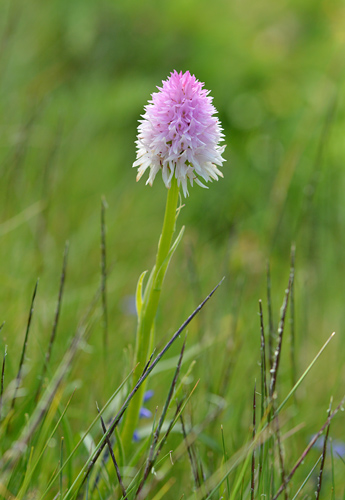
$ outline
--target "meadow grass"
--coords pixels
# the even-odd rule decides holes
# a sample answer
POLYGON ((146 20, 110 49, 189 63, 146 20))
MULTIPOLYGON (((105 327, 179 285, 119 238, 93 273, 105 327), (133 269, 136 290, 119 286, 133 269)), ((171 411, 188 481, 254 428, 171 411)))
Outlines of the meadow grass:
POLYGON ((345 498, 344 431, 342 400, 344 393, 344 252, 344 106, 342 2, 293 2, 289 3, 200 1, 149 2, 67 2, 54 0, 44 5, 5 0, 0 7, 0 180, 0 286, 1 419, 0 498, 173 499, 345 498), (135 291, 139 275, 152 266, 163 219, 166 189, 157 179, 152 188, 135 183, 134 158, 137 121, 147 98, 173 69, 190 70, 210 88, 226 133, 224 179, 204 190, 192 188, 177 219, 186 229, 169 267, 156 317, 156 340, 150 363, 137 374, 135 390, 145 381, 154 395, 144 404, 153 416, 139 423, 136 443, 122 443, 121 431, 131 399, 136 324, 135 291), (202 308, 198 307, 223 277, 224 281, 202 308))

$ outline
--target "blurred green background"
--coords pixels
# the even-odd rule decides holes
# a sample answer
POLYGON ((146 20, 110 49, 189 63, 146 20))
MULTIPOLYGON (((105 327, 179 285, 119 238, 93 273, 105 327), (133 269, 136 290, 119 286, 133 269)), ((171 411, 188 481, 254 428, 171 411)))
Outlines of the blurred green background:
MULTIPOLYGON (((79 390, 80 414, 74 409, 76 419, 95 411, 94 401, 107 398, 128 368, 121 351, 134 340, 136 320, 130 309, 138 275, 152 266, 164 211, 166 191, 158 176, 152 188, 134 179, 136 124, 149 97, 173 69, 191 72, 210 89, 226 136, 224 179, 206 189, 192 188, 179 218, 179 225, 186 224, 186 233, 169 269, 157 325, 158 341, 171 334, 224 274, 227 278, 198 321, 191 325, 188 344, 208 342, 207 359, 200 357, 199 374, 208 390, 215 393, 222 370, 230 361, 234 363, 228 414, 249 411, 254 377, 258 377, 259 343, 258 299, 263 300, 266 315, 266 260, 270 259, 275 325, 288 279, 290 246, 296 242, 296 318, 297 372, 301 373, 333 330, 337 335, 298 395, 308 423, 306 437, 323 422, 331 393, 340 397, 344 383, 345 212, 344 197, 345 180, 344 31, 345 7, 343 1, 293 0, 231 0, 118 1, 64 0, 39 1, 3 0, 0 9, 0 240, 0 323, 6 319, 0 346, 8 345, 8 380, 16 373, 33 287, 38 276, 40 280, 27 358, 30 370, 41 359, 47 345, 54 312, 65 240, 70 240, 70 251, 62 316, 52 362, 56 367, 71 335, 100 283, 100 197, 106 197, 107 253, 108 264, 109 350, 112 368, 96 377, 90 366, 102 368, 102 319, 93 325, 88 347, 74 371, 89 392, 79 390), (237 407, 234 403, 239 390, 249 394, 237 407), (232 360, 232 344, 241 347, 232 360), (203 375, 206 361, 212 377, 203 375), (236 388, 238 377, 247 382, 236 388)), ((289 388, 289 361, 287 353, 281 371, 281 387, 289 388)), ((250 416, 243 419, 245 432, 250 424, 250 416)), ((284 350, 289 349, 287 324, 284 350)))

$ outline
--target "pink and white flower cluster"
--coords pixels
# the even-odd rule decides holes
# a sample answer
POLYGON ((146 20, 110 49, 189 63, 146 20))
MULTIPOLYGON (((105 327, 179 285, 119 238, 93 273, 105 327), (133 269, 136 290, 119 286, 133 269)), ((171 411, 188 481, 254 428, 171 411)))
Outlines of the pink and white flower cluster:
POLYGON ((157 87, 159 91, 152 94, 152 98, 146 106, 138 127, 137 150, 137 158, 132 167, 138 167, 137 182, 149 167, 150 171, 147 183, 152 185, 156 175, 161 170, 164 184, 169 188, 174 174, 182 188, 184 196, 188 196, 187 179, 193 186, 193 181, 205 188, 201 181, 218 180, 218 176, 224 177, 218 167, 225 161, 222 156, 225 146, 219 146, 224 136, 218 119, 214 116, 217 112, 212 103, 212 98, 209 93, 197 79, 187 71, 185 73, 174 71, 168 79, 163 82, 163 87, 157 87))

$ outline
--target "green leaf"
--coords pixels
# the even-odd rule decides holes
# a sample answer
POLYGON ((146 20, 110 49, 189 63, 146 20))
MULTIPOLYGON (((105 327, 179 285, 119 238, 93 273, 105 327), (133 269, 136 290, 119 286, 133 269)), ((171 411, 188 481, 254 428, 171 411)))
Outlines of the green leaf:
POLYGON ((170 249, 168 254, 166 258, 163 262, 159 270, 158 271, 156 279, 154 285, 155 290, 161 290, 162 285, 166 272, 167 269, 171 259, 176 249, 182 238, 185 229, 185 225, 181 229, 179 234, 170 249))
POLYGON ((143 282, 144 278, 147 273, 147 271, 144 271, 140 276, 137 284, 136 293, 136 306, 138 318, 140 317, 141 309, 142 309, 143 297, 142 290, 143 286, 143 282))

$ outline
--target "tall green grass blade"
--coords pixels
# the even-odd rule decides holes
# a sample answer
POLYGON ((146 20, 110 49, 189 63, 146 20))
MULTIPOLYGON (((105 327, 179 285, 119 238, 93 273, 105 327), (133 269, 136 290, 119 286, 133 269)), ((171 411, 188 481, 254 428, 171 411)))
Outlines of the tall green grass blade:
POLYGON ((39 384, 37 388, 35 399, 38 401, 41 391, 44 380, 48 367, 51 357, 53 346, 56 336, 57 329, 59 321, 60 313, 62 304, 62 300, 66 276, 67 260, 69 248, 69 244, 68 240, 65 244, 62 269, 60 279, 60 284, 57 303, 55 313, 53 325, 50 338, 48 347, 45 356, 42 372, 39 379, 39 384))
POLYGON ((108 347, 108 320, 107 297, 107 266, 106 243, 106 233, 105 212, 107 207, 107 203, 104 196, 102 197, 101 204, 101 239, 100 243, 101 251, 101 286, 102 308, 103 337, 103 349, 105 360, 107 355, 108 347))
POLYGON ((13 396, 11 404, 11 410, 15 409, 14 408, 18 390, 21 383, 22 377, 22 370, 24 362, 30 329, 34 308, 35 299, 39 280, 37 280, 34 289, 31 301, 30 311, 29 314, 27 324, 25 336, 22 348, 21 356, 18 370, 15 382, 15 387, 13 396))
MULTIPOLYGON (((334 470, 335 472, 334 461, 334 457, 333 444, 331 439, 331 464, 332 470, 331 468, 332 476, 332 483, 331 496, 331 500, 336 500, 335 491, 335 475, 334 470)), ((344 491, 344 498, 345 496, 345 489, 344 491)))
POLYGON ((270 266, 269 261, 267 261, 266 266, 266 272, 267 286, 266 284, 267 292, 267 299, 268 317, 269 321, 268 344, 268 358, 270 371, 273 366, 273 358, 274 350, 273 346, 274 342, 274 332, 273 317, 272 308, 271 291, 271 287, 270 266))
POLYGON ((301 384, 312 368, 327 346, 334 336, 335 332, 334 331, 311 362, 293 387, 274 413, 278 415, 282 409, 301 384))
POLYGON ((63 451, 64 437, 61 437, 60 452, 60 469, 59 488, 59 498, 62 498, 63 492, 63 451))
MULTIPOLYGON (((3 359, 1 374, 0 396, 0 423, 2 419, 2 417, 3 399, 4 387, 4 381, 5 367, 7 352, 7 347, 5 344, 5 347, 3 359)), ((1 329, 3 325, 2 324, 0 329, 1 329)))
POLYGON ((296 371, 295 348, 295 295, 294 291, 295 279, 295 245, 292 245, 291 250, 291 273, 292 277, 291 280, 290 303, 290 314, 289 318, 290 328, 290 354, 291 376, 291 386, 293 387, 296 382, 296 371))
MULTIPOLYGON (((321 457, 321 461, 320 470, 318 478, 317 487, 315 494, 315 500, 319 500, 321 490, 323 473, 326 456, 327 446, 330 427, 330 423, 327 427, 324 439, 323 448, 321 457)), ((331 399, 328 411, 328 416, 329 416, 331 412, 332 402, 332 397, 331 399)))
MULTIPOLYGON (((224 465, 228 460, 228 456, 225 445, 224 434, 223 427, 221 424, 221 427, 222 445, 223 450, 222 469, 224 465)), ((229 478, 227 475, 226 479, 226 483, 227 493, 229 497, 230 495, 230 485, 229 478)))
POLYGON ((320 456, 308 474, 303 482, 299 488, 296 493, 291 500, 297 500, 299 494, 307 483, 312 475, 317 466, 321 460, 322 456, 320 456))

